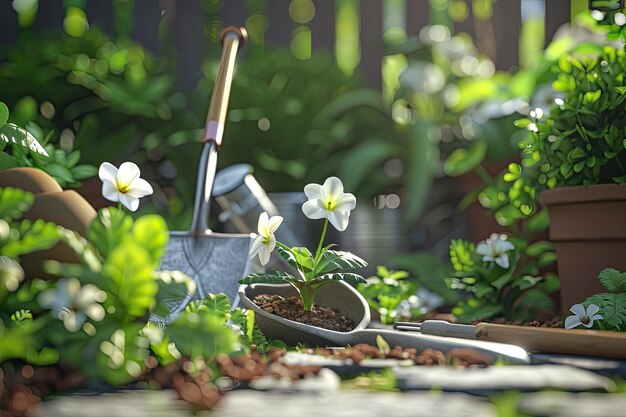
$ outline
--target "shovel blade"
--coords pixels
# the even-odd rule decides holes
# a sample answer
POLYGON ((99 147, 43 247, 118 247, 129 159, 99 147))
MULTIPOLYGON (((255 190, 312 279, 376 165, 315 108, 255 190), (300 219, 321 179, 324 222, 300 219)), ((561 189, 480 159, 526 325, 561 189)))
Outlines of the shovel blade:
POLYGON ((192 299, 202 299, 208 294, 225 293, 233 304, 237 297, 238 284, 239 279, 254 271, 254 267, 249 258, 249 251, 253 240, 250 234, 227 234, 211 233, 204 236, 192 236, 187 233, 172 232, 164 255, 161 262, 160 270, 178 270, 186 274, 193 279, 196 284, 196 292, 193 296, 167 301, 171 311, 167 320, 168 322, 187 306, 192 299))

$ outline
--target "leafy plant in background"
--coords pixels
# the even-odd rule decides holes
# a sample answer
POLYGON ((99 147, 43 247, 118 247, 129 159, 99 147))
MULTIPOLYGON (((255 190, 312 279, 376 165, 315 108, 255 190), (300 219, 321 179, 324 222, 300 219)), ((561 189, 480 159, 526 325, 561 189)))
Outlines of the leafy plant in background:
POLYGON ((603 286, 607 289, 606 293, 597 294, 587 298, 582 304, 588 308, 593 304, 599 307, 598 313, 602 316, 602 320, 599 320, 596 327, 603 330, 626 331, 626 274, 611 268, 600 271, 599 279, 603 286))
POLYGON ((446 281, 450 288, 464 292, 464 297, 452 308, 452 313, 462 322, 472 322, 479 319, 486 319, 502 316, 512 321, 526 321, 551 312, 554 305, 550 295, 558 290, 559 286, 558 278, 552 273, 541 274, 540 268, 547 263, 553 263, 555 255, 551 243, 543 241, 530 244, 522 240, 493 233, 490 238, 476 245, 464 240, 452 240, 450 244, 450 259, 453 271, 446 281))
POLYGON ((13 123, 6 123, 9 119, 9 112, 8 107, 0 101, 0 170, 19 166, 40 168, 49 174, 63 187, 80 185, 80 180, 93 176, 96 171, 94 166, 83 164, 79 165, 80 152, 76 150, 68 153, 60 149, 55 149, 53 145, 48 142, 52 135, 51 131, 40 145, 34 134, 41 137, 43 133, 39 127, 31 122, 27 123, 27 129, 20 127, 13 123))
POLYGON ((278 254, 297 270, 298 278, 287 272, 279 271, 251 274, 239 280, 240 283, 250 285, 260 283, 274 284, 283 283, 292 285, 298 292, 305 311, 312 311, 317 291, 323 286, 335 281, 342 281, 355 284, 366 281, 359 275, 340 271, 368 266, 365 261, 349 252, 331 250, 334 244, 323 246, 329 222, 339 231, 344 231, 348 225, 350 213, 356 206, 356 200, 353 194, 343 192, 343 185, 337 177, 329 177, 323 185, 309 184, 303 189, 309 200, 302 205, 303 214, 312 219, 324 219, 324 225, 318 246, 314 254, 305 247, 290 247, 276 241, 274 233, 283 221, 282 216, 269 217, 265 211, 259 216, 258 234, 251 248, 251 256, 258 256, 263 266, 268 263, 272 251, 276 248, 278 254))
POLYGON ((377 271, 377 276, 370 277, 366 279, 367 283, 361 283, 357 285, 357 290, 364 296, 368 303, 368 305, 380 315, 380 319, 383 324, 393 324, 400 314, 401 315, 406 311, 410 317, 402 317, 405 319, 411 319, 410 305, 408 310, 400 308, 402 302, 408 303, 411 297, 415 298, 416 286, 413 282, 406 280, 409 276, 408 272, 404 271, 391 271, 383 266, 378 266, 377 271))

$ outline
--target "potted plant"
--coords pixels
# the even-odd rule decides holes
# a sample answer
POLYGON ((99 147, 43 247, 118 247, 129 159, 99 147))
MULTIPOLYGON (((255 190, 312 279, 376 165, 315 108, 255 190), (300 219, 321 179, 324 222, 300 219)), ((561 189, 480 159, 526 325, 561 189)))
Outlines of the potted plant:
MULTIPOLYGON (((550 217, 550 238, 556 245, 558 270, 561 281, 561 293, 562 309, 566 310, 572 305, 589 296, 602 291, 602 287, 595 277, 608 266, 626 270, 626 224, 623 214, 626 209, 626 148, 624 140, 626 127, 626 84, 623 77, 626 72, 626 51, 610 46, 598 47, 589 45, 586 49, 563 56, 558 63, 558 76, 552 87, 563 94, 563 98, 558 98, 548 117, 540 108, 533 111, 530 118, 521 120, 518 124, 530 131, 527 140, 522 142, 522 164, 511 164, 504 178, 523 194, 530 196, 529 202, 541 191, 540 200, 547 207, 550 217)), ((530 203, 525 208, 530 213, 534 208, 530 203)))
POLYGON ((247 303, 252 302, 263 311, 291 321, 322 327, 331 330, 348 332, 361 325, 367 308, 367 303, 354 315, 346 311, 353 309, 346 300, 357 291, 344 284, 349 283, 366 283, 365 279, 357 274, 349 272, 339 272, 347 269, 360 268, 368 265, 364 260, 348 252, 332 250, 333 244, 324 246, 329 222, 339 231, 344 231, 348 227, 350 212, 356 207, 356 197, 352 194, 343 192, 343 183, 336 177, 329 177, 323 185, 309 184, 303 189, 308 199, 302 206, 303 213, 310 219, 325 219, 319 243, 316 250, 312 252, 306 247, 290 247, 276 240, 274 234, 284 219, 280 216, 269 217, 265 212, 259 216, 258 234, 251 248, 251 256, 258 257, 262 265, 268 264, 273 249, 296 270, 296 274, 282 271, 277 271, 251 274, 238 281, 242 284, 250 286, 257 284, 285 284, 278 287, 262 286, 264 292, 240 290, 248 299, 243 299, 247 303), (314 304, 318 293, 326 292, 325 299, 331 299, 331 306, 321 306, 314 304), (355 323, 357 316, 361 322, 355 323))

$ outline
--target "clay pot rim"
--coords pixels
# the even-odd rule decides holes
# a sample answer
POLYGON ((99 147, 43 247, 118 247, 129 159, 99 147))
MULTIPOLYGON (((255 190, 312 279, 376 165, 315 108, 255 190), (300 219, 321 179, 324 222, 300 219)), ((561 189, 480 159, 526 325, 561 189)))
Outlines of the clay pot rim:
POLYGON ((541 199, 544 204, 549 206, 602 201, 622 201, 626 200, 626 184, 596 184, 588 186, 573 186, 556 188, 556 189, 542 191, 540 194, 541 199))

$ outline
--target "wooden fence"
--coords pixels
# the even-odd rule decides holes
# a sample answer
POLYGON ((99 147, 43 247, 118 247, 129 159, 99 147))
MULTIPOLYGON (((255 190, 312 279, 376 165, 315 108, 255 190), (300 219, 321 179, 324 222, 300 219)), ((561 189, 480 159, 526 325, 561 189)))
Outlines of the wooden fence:
MULTIPOLYGON (((243 25, 249 22, 248 18, 255 13, 262 15, 267 25, 262 42, 265 48, 276 47, 288 47, 294 31, 299 27, 305 27, 310 34, 310 44, 313 51, 321 49, 334 50, 337 40, 337 13, 341 6, 353 7, 356 12, 360 57, 356 71, 361 73, 370 86, 379 88, 381 84, 381 61, 385 53, 383 37, 385 29, 385 18, 390 7, 401 8, 402 22, 397 22, 409 37, 415 35, 426 25, 446 15, 447 11, 434 8, 434 3, 464 7, 469 11, 480 2, 491 2, 492 12, 490 22, 494 44, 482 51, 494 57, 497 69, 508 69, 518 64, 520 31, 522 26, 522 2, 539 2, 544 11, 545 42, 550 40, 558 27, 570 20, 570 4, 581 2, 577 0, 222 0, 131 0, 131 24, 128 29, 130 35, 156 54, 163 52, 158 29, 164 24, 168 26, 177 60, 178 78, 183 88, 191 89, 200 77, 200 66, 205 57, 218 47, 213 42, 219 26, 228 24, 243 25), (297 23, 290 12, 291 1, 305 1, 314 4, 314 13, 305 24, 297 23)), ((84 9, 90 25, 96 25, 110 33, 118 32, 115 5, 125 0, 84 0, 84 9)), ((39 7, 33 30, 62 28, 65 10, 69 0, 39 0, 39 7)), ((16 41, 20 31, 10 0, 5 0, 0 6, 0 45, 16 41)), ((476 38, 486 23, 469 17, 459 22, 449 22, 452 31, 466 32, 476 38)))

